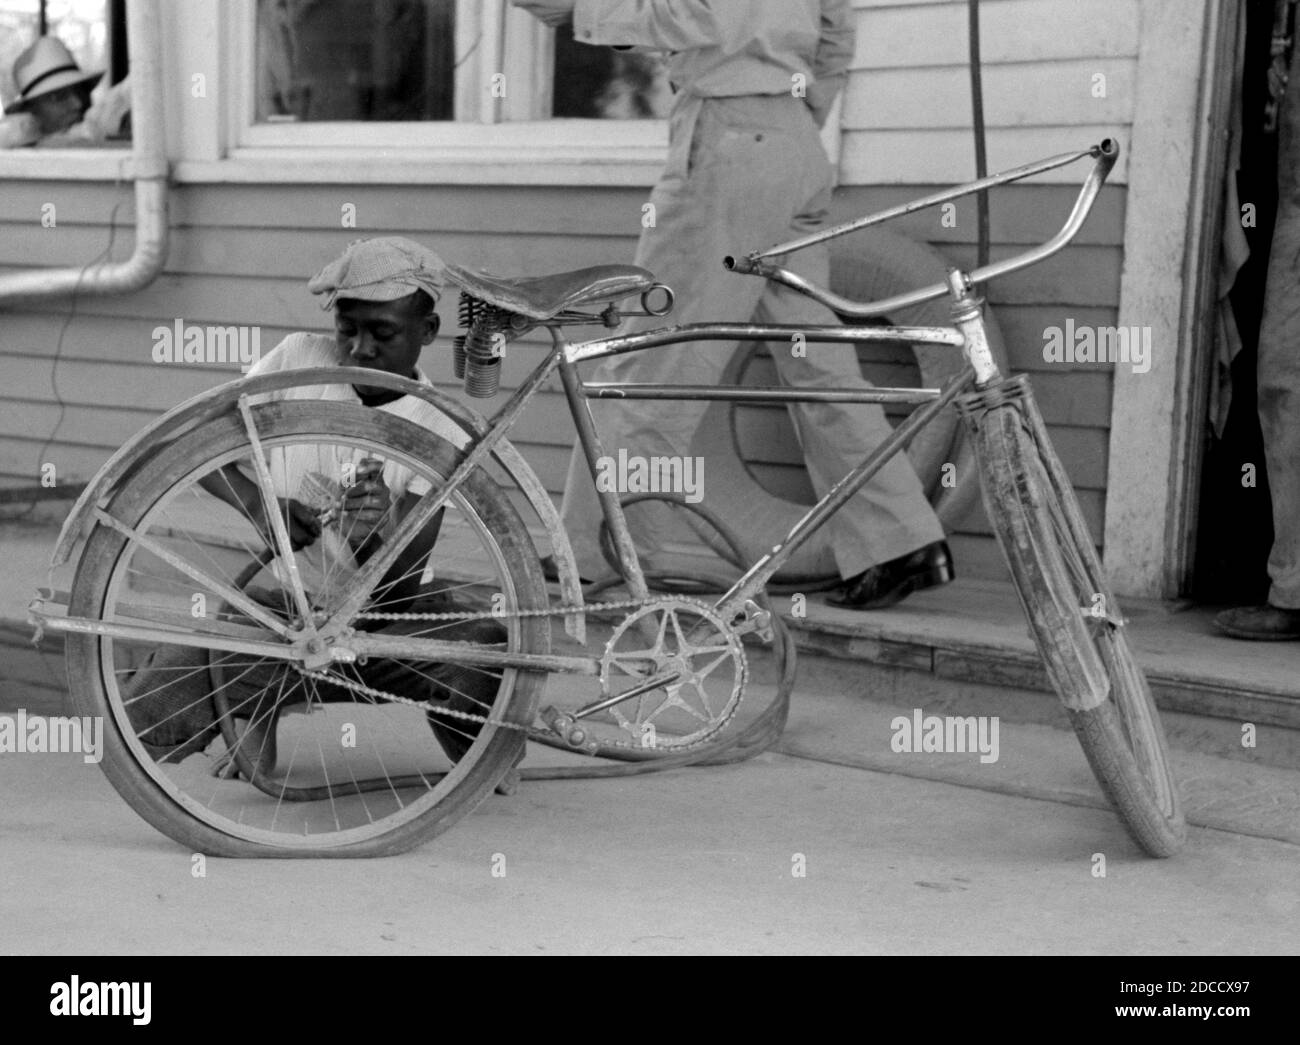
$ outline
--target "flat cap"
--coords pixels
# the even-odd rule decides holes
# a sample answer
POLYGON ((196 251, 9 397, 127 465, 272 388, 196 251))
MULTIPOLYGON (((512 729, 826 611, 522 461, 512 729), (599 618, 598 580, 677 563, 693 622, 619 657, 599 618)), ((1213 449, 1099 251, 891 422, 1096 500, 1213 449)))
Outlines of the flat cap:
POLYGON ((381 237, 353 242, 341 257, 327 265, 307 282, 311 293, 326 295, 321 308, 331 309, 338 297, 368 301, 389 301, 407 296, 419 289, 426 291, 436 303, 444 283, 445 263, 432 251, 405 237, 381 237))

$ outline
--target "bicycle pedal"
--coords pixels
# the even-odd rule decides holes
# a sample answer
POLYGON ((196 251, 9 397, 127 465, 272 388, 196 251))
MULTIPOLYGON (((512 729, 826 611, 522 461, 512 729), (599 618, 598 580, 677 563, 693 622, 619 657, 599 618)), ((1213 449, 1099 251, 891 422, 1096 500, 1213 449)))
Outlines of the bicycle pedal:
POLYGON ((771 612, 760 607, 753 599, 745 601, 743 613, 733 623, 732 629, 737 636, 753 633, 764 643, 771 643, 775 638, 771 612))
POLYGON ((599 742, 569 714, 562 712, 553 705, 544 709, 541 714, 542 721, 570 747, 578 751, 594 755, 599 747, 599 742))

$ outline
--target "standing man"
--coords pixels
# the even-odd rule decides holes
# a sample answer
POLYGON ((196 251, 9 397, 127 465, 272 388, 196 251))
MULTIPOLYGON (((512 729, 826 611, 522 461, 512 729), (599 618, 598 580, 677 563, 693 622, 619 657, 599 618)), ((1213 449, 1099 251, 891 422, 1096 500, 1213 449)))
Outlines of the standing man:
POLYGON ((1275 0, 1276 15, 1269 89, 1277 106, 1278 150, 1278 208, 1270 254, 1257 358, 1257 400, 1273 511, 1274 538, 1267 566, 1271 582, 1267 603, 1261 606, 1238 607, 1223 611, 1215 619, 1216 627, 1234 638, 1260 640, 1300 640, 1300 295, 1296 295, 1300 282, 1300 50, 1285 33, 1293 18, 1294 0, 1275 0))
MULTIPOLYGON (((670 119, 669 161, 650 197, 654 221, 641 235, 635 261, 676 291, 676 322, 747 321, 816 325, 836 322, 830 310, 785 287, 726 272, 720 259, 806 234, 825 226, 834 175, 818 134, 845 79, 855 37, 849 0, 511 0, 552 27, 572 20, 575 39, 582 43, 670 52, 669 74, 677 95, 670 119)), ((944 534, 908 461, 899 453, 830 522, 834 555, 845 584, 832 603, 862 609, 884 607, 921 588, 945 583, 954 576, 944 534)), ((892 431, 879 405, 801 404, 793 412, 814 488, 822 494, 892 431)), ((592 403, 608 454, 685 455, 705 408, 700 402, 630 401, 592 403)), ((602 361, 593 376, 600 381, 717 384, 735 347, 707 343, 666 347, 602 361)), ((840 389, 866 386, 852 346, 813 344, 801 355, 774 345, 775 363, 787 385, 840 389)), ((563 514, 584 577, 609 576, 596 541, 600 513, 584 458, 575 447, 566 484, 563 514)), ((786 264, 817 285, 829 283, 829 253, 823 245, 793 254, 786 264)), ((646 515, 628 522, 652 569, 661 545, 646 515)), ((649 329, 656 320, 634 320, 628 332, 649 329)))

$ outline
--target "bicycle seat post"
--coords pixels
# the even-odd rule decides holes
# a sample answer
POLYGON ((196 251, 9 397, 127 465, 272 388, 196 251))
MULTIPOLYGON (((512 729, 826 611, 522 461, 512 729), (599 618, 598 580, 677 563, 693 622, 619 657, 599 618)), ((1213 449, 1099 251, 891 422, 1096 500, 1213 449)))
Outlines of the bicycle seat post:
POLYGON ((1001 375, 989 346, 983 320, 983 310, 984 300, 974 294, 968 275, 959 269, 953 268, 948 270, 947 281, 952 300, 951 313, 953 321, 963 335, 964 341, 963 352, 974 370, 978 387, 985 388, 999 380, 1001 375))

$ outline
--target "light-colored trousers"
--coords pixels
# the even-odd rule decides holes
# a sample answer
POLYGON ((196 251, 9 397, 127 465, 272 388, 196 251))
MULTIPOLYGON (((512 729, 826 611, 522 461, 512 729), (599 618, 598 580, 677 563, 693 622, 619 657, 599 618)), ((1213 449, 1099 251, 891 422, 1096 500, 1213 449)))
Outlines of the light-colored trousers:
MULTIPOLYGON (((635 260, 676 292, 676 305, 669 317, 631 319, 622 332, 638 332, 672 323, 747 322, 819 325, 839 322, 828 309, 786 287, 723 269, 722 260, 815 231, 826 224, 833 175, 812 116, 800 98, 780 95, 680 100, 671 118, 669 163, 652 194, 654 226, 643 229, 635 260)), ((837 568, 844 578, 943 538, 943 531, 905 454, 899 453, 827 523, 837 568)), ((878 404, 797 404, 791 410, 814 489, 820 496, 892 431, 878 404)), ((707 404, 702 402, 592 400, 591 405, 605 455, 686 456, 707 404)), ((587 380, 716 385, 737 346, 724 342, 701 342, 660 347, 597 362, 587 380)), ((611 575, 596 543, 601 513, 582 447, 575 446, 567 477, 562 514, 583 576, 595 580, 611 575)), ((788 345, 771 345, 777 370, 786 385, 835 389, 866 388, 852 344, 808 344, 802 358, 788 345)), ((655 513, 638 509, 628 512, 629 527, 650 569, 664 548, 655 513)), ((824 245, 789 255, 784 264, 821 287, 829 284, 829 253, 824 245)), ((746 520, 729 516, 727 505, 709 498, 707 454, 703 471, 703 502, 743 533, 746 520)))
POLYGON ((1271 582, 1268 603, 1281 608, 1300 609, 1300 46, 1296 46, 1290 64, 1288 86, 1279 109, 1279 202, 1271 249, 1257 359, 1258 406, 1272 503, 1275 536, 1267 566, 1271 582))

